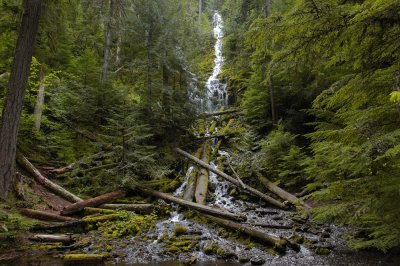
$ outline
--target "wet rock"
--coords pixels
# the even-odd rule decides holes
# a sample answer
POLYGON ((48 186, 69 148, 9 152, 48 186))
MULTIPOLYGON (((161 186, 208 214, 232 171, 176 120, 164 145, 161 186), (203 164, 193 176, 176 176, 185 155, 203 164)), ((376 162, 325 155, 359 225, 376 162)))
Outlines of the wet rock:
POLYGON ((251 264, 254 265, 263 265, 265 263, 265 259, 257 257, 252 257, 250 260, 251 264))
POLYGON ((290 219, 293 219, 291 220, 297 223, 303 224, 307 222, 308 221, 299 216, 294 216, 290 219))
POLYGON ((183 265, 191 265, 196 263, 197 261, 197 257, 193 256, 193 257, 188 258, 183 261, 183 265))
POLYGON ((321 237, 324 238, 330 238, 330 234, 327 232, 325 231, 321 233, 321 237))
POLYGON ((239 257, 238 259, 240 263, 246 263, 250 261, 250 260, 251 259, 246 256, 242 256, 244 255, 240 256, 239 257))
POLYGON ((292 234, 289 238, 289 239, 298 244, 302 244, 304 241, 304 237, 300 235, 296 234, 292 234))

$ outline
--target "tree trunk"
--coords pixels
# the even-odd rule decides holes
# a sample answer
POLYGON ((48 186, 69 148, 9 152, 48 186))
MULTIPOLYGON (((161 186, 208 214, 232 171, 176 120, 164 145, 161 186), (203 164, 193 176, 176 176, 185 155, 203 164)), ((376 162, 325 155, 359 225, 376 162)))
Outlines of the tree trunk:
POLYGON ((271 14, 271 0, 265 0, 264 7, 264 17, 266 17, 266 18, 270 16, 271 14))
POLYGON ((21 167, 22 167, 34 177, 36 181, 51 191, 60 196, 66 199, 71 202, 79 202, 83 200, 60 186, 54 183, 45 177, 20 153, 17 153, 17 160, 21 167))
POLYGON ((139 187, 134 188, 137 189, 143 193, 154 197, 160 198, 164 200, 178 204, 205 213, 223 217, 234 220, 241 221, 247 219, 243 216, 226 211, 199 204, 181 199, 170 195, 165 193, 150 190, 139 187))
POLYGON ((107 19, 105 36, 104 43, 104 48, 103 63, 102 67, 101 84, 103 84, 104 85, 107 81, 108 67, 109 59, 109 55, 111 46, 112 30, 112 21, 114 13, 114 1, 116 0, 110 0, 109 9, 109 14, 107 19))
POLYGON ((60 242, 68 244, 74 242, 72 235, 57 235, 41 234, 37 234, 28 238, 33 241, 44 242, 60 242))
POLYGON ((275 105, 274 90, 272 80, 272 74, 269 74, 269 78, 270 94, 271 112, 272 123, 275 124, 276 124, 276 114, 275 105))
POLYGON ((199 0, 198 9, 198 22, 200 26, 202 23, 202 15, 203 1, 201 0, 199 0))
POLYGON ((207 218, 212 222, 235 231, 238 231, 251 237, 261 242, 261 243, 270 245, 274 246, 277 250, 282 251, 286 250, 286 245, 287 241, 285 239, 278 237, 274 235, 268 234, 258 229, 242 224, 234 222, 220 218, 208 215, 203 215, 207 218))
POLYGON ((278 196, 282 199, 286 200, 295 205, 300 205, 306 208, 311 208, 309 205, 302 201, 298 198, 290 193, 282 189, 266 178, 259 173, 257 173, 258 178, 265 187, 270 191, 278 196))
POLYGON ((72 214, 78 212, 82 210, 86 207, 95 207, 111 201, 126 196, 126 191, 121 189, 100 196, 79 202, 70 205, 65 207, 61 212, 61 215, 67 215, 72 214))
POLYGON ((212 167, 211 165, 207 164, 191 155, 184 151, 176 147, 176 151, 185 157, 193 161, 199 165, 211 171, 240 188, 242 188, 248 192, 262 199, 271 204, 283 209, 287 209, 288 207, 282 203, 278 201, 247 185, 244 186, 244 189, 238 180, 212 167))
MULTIPOLYGON (((199 172, 197 168, 194 168, 190 174, 189 175, 187 184, 183 198, 184 199, 188 201, 193 201, 195 196, 196 187, 198 174, 199 172)), ((203 147, 201 147, 195 151, 197 152, 193 155, 197 158, 201 158, 203 149, 203 147)))
POLYGON ((42 4, 42 0, 24 0, 24 10, 15 52, 14 60, 12 66, 8 86, 8 90, 6 95, 0 123, 0 198, 5 198, 11 184, 12 184, 15 172, 15 164, 17 137, 19 122, 23 105, 25 90, 29 74, 30 66, 34 50, 34 46, 38 29, 42 4))
POLYGON ((34 110, 34 126, 35 130, 40 131, 41 123, 41 119, 43 110, 45 95, 44 74, 43 69, 41 69, 40 74, 40 85, 39 90, 37 95, 36 104, 34 110))
POLYGON ((35 210, 29 209, 22 209, 20 210, 21 214, 22 214, 28 217, 46 221, 66 222, 76 221, 77 219, 72 218, 68 217, 61 216, 53 213, 42 211, 35 210))
POLYGON ((154 211, 155 207, 153 204, 104 204, 99 206, 100 208, 114 210, 121 210, 132 211, 137 213, 146 214, 150 213, 154 211))
MULTIPOLYGON (((196 189, 195 194, 195 198, 197 203, 204 205, 206 204, 206 198, 208 189, 209 173, 207 169, 201 167, 200 172, 200 173, 197 179, 196 189)), ((210 158, 211 148, 211 144, 209 140, 203 144, 202 161, 207 164, 209 164, 210 158)))

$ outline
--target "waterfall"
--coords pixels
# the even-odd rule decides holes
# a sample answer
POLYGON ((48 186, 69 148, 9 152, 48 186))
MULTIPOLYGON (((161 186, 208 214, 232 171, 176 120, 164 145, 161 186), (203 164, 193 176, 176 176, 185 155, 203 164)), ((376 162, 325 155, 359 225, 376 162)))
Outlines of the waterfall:
POLYGON ((208 107, 209 111, 214 111, 218 109, 222 106, 226 106, 228 102, 227 88, 226 84, 221 83, 218 77, 220 75, 224 60, 222 53, 223 39, 223 22, 221 17, 219 13, 215 11, 213 18, 213 30, 216 41, 214 49, 215 49, 215 55, 214 66, 212 74, 208 79, 206 83, 208 103, 208 107))

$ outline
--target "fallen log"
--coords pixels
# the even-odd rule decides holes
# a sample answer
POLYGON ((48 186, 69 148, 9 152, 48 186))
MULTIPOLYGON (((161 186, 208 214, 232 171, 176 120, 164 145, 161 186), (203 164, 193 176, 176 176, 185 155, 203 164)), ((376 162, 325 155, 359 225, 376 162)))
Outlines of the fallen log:
POLYGON ((256 172, 256 174, 261 183, 270 191, 280 197, 281 199, 286 200, 291 203, 295 205, 300 205, 307 209, 311 208, 310 206, 292 194, 284 190, 276 185, 258 172, 256 172))
POLYGON ((237 109, 229 109, 231 110, 220 111, 212 113, 205 113, 200 116, 201 117, 206 117, 219 116, 227 114, 238 113, 241 111, 237 109))
POLYGON ((76 264, 83 265, 91 264, 96 265, 103 265, 105 259, 103 255, 99 254, 88 254, 84 253, 86 254, 68 254, 64 255, 63 260, 64 260, 66 265, 78 265, 76 264))
POLYGON ((294 227, 291 225, 286 225, 272 224, 256 223, 242 223, 244 224, 253 226, 257 226, 266 228, 277 229, 291 229, 294 227))
POLYGON ((134 188, 145 194, 158 198, 184 206, 190 208, 194 209, 201 212, 218 216, 224 217, 228 219, 239 221, 247 220, 246 219, 246 217, 241 215, 218 209, 207 206, 192 202, 181 199, 165 193, 150 190, 137 186, 134 188))
POLYGON ((84 211, 85 215, 100 214, 112 214, 116 213, 116 211, 111 209, 98 208, 86 207, 85 206, 84 211))
POLYGON ((95 159, 100 157, 104 155, 104 151, 101 151, 91 156, 87 157, 63 167, 55 169, 51 169, 47 171, 50 173, 55 174, 63 174, 67 172, 71 171, 80 165, 84 160, 91 159, 95 159))
POLYGON ((283 238, 270 234, 264 232, 260 230, 246 225, 216 217, 208 215, 204 215, 210 222, 214 223, 232 230, 238 231, 251 237, 259 241, 264 244, 273 245, 276 250, 283 251, 286 249, 287 240, 283 238))
POLYGON ((153 204, 104 204, 99 206, 101 208, 111 210, 121 210, 132 211, 138 213, 145 214, 150 213, 154 211, 155 207, 153 204))
POLYGON ((53 242, 70 243, 74 242, 74 240, 72 237, 72 235, 59 235, 41 234, 37 234, 30 237, 28 238, 33 241, 44 242, 53 242))
POLYGON ((287 209, 289 207, 288 206, 273 198, 245 184, 243 188, 242 186, 238 180, 222 172, 208 164, 207 164, 186 152, 178 148, 174 149, 182 155, 187 158, 193 161, 199 165, 211 171, 225 179, 238 187, 242 188, 247 191, 247 192, 256 196, 275 206, 283 209, 287 209))
POLYGON ((28 217, 46 221, 68 222, 72 221, 76 221, 78 219, 73 219, 75 218, 61 216, 53 213, 42 211, 35 210, 31 209, 22 209, 21 208, 20 213, 28 217))
MULTIPOLYGON (((194 201, 193 200, 195 196, 196 186, 198 173, 198 169, 197 168, 193 168, 189 175, 188 180, 183 197, 183 199, 190 201, 194 201)), ((200 158, 202 155, 203 147, 199 147, 194 155, 196 158, 200 158)))
POLYGON ((21 153, 17 152, 17 161, 20 165, 21 166, 34 177, 36 181, 51 191, 60 196, 71 202, 80 202, 83 200, 82 199, 68 191, 62 187, 51 181, 42 175, 21 153))
POLYGON ((83 174, 86 174, 90 172, 97 171, 103 169, 109 169, 119 165, 119 163, 109 163, 111 164, 107 164, 91 168, 83 171, 83 174))
POLYGON ((69 215, 78 212, 82 210, 86 207, 95 207, 111 201, 126 196, 126 191, 122 189, 120 189, 115 191, 86 200, 72 204, 67 206, 61 211, 61 215, 69 215))
MULTIPOLYGON (((208 188, 209 174, 208 170, 204 168, 201 168, 200 171, 197 181, 195 194, 195 198, 196 202, 200 204, 205 205, 208 188)), ((203 162, 207 164, 209 163, 211 154, 211 145, 210 141, 206 141, 203 146, 202 159, 203 162)))

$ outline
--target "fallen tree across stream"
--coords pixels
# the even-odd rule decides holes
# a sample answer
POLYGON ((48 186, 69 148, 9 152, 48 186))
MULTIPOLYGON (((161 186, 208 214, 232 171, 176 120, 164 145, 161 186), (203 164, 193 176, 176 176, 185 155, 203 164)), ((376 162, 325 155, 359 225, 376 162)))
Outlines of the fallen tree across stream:
POLYGON ((199 116, 202 117, 207 117, 218 116, 228 114, 236 113, 240 113, 240 110, 236 109, 229 109, 231 110, 220 111, 212 113, 206 113, 199 116))
POLYGON ((250 226, 227 220, 221 218, 208 215, 203 215, 211 222, 230 229, 233 230, 238 231, 251 237, 265 244, 273 245, 275 249, 279 251, 284 251, 286 248, 287 240, 271 234, 266 233, 260 230, 250 226))
POLYGON ((178 148, 174 149, 182 155, 187 158, 191 160, 201 166, 211 171, 220 176, 226 180, 240 188, 241 188, 273 205, 282 209, 287 209, 288 207, 283 203, 249 186, 245 184, 243 188, 242 184, 236 179, 216 169, 210 165, 205 163, 201 160, 178 148))
POLYGON ((281 198, 288 201, 293 204, 296 205, 300 205, 307 209, 311 208, 308 204, 302 201, 298 198, 292 194, 284 190, 276 185, 261 174, 262 173, 257 172, 256 174, 258 178, 261 182, 267 189, 281 198))
POLYGON ((22 167, 34 177, 36 181, 51 191, 67 200, 71 202, 79 202, 83 201, 82 199, 68 191, 62 187, 51 181, 42 175, 39 170, 36 169, 21 153, 17 152, 17 161, 21 167, 22 167))
POLYGON ((247 218, 243 216, 238 214, 233 213, 223 210, 221 210, 204 205, 184 200, 185 199, 178 198, 168 194, 151 190, 150 190, 137 186, 136 189, 140 191, 144 194, 152 196, 158 198, 184 206, 205 213, 218 216, 224 217, 228 219, 239 221, 243 221, 247 218))

